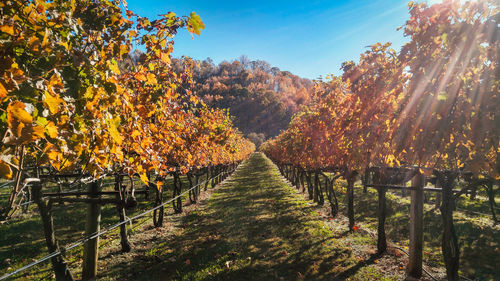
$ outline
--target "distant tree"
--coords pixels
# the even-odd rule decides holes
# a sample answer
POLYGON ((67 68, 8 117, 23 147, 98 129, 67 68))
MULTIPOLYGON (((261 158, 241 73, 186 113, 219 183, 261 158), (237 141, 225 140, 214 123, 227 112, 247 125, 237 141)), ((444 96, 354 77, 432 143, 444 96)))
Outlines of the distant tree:
POLYGON ((298 111, 301 105, 309 102, 313 86, 311 81, 295 75, 287 71, 282 71, 276 67, 272 67, 268 62, 260 60, 250 61, 246 55, 242 55, 238 60, 229 61, 222 61, 219 65, 215 65, 211 59, 201 61, 193 72, 196 90, 206 103, 212 106, 229 109, 231 114, 235 116, 235 125, 241 129, 243 133, 248 134, 253 133, 262 134, 266 137, 277 135, 280 131, 285 129, 294 113, 298 111))
POLYGON ((260 146, 266 139, 265 135, 262 133, 257 133, 253 132, 249 134, 246 137, 255 144, 256 148, 260 147, 260 146))

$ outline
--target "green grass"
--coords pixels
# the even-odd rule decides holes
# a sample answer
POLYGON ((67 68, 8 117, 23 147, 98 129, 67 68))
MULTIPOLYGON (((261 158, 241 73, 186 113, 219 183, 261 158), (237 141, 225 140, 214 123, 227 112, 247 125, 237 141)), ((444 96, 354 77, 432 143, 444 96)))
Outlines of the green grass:
MULTIPOLYGON (((466 210, 489 214, 489 208, 484 198, 471 200, 462 195, 457 201, 458 210, 454 212, 454 223, 458 238, 461 252, 460 259, 460 274, 467 276, 476 280, 500 280, 500 225, 494 226, 491 217, 487 215, 472 214, 466 210)), ((387 192, 387 208, 386 231, 388 239, 402 246, 409 246, 409 216, 410 196, 403 197, 393 192, 387 192)), ((441 249, 442 221, 440 211, 435 209, 431 199, 429 204, 424 204, 424 259, 427 264, 440 266, 444 266, 441 249)), ((363 193, 361 186, 356 186, 354 203, 356 221, 364 227, 377 231, 377 190, 369 188, 367 193, 363 193)), ((337 187, 341 191, 339 200, 342 213, 346 214, 346 205, 341 202, 346 202, 344 182, 338 180, 337 187)))
POLYGON ((338 279, 371 280, 387 275, 385 280, 403 279, 383 273, 379 268, 370 266, 375 259, 361 261, 353 255, 346 237, 335 238, 331 230, 325 222, 318 217, 315 206, 306 201, 283 181, 272 163, 261 154, 255 154, 213 193, 211 198, 205 201, 196 209, 183 216, 179 221, 180 231, 170 239, 166 239, 147 254, 138 258, 128 265, 132 270, 122 267, 118 270, 109 269, 113 274, 102 273, 103 280, 123 280, 127 278, 135 280, 334 280, 338 279))
MULTIPOLYGON (((348 233, 345 219, 341 216, 329 221, 327 207, 316 205, 285 183, 274 165, 263 154, 257 153, 243 163, 234 174, 213 191, 211 197, 187 208, 182 215, 173 215, 171 208, 167 208, 167 215, 163 228, 154 228, 150 219, 141 224, 134 221, 135 231, 131 234, 132 252, 124 254, 120 252, 119 240, 117 231, 103 238, 100 245, 99 280, 404 280, 405 257, 393 254, 381 256, 375 254, 376 238, 363 231, 348 233)), ((462 273, 480 280, 495 280, 500 261, 499 252, 500 237, 498 227, 493 227, 489 217, 473 217, 460 211, 455 213, 455 223, 461 245, 461 265, 462 273)), ((46 247, 36 207, 32 206, 28 214, 18 216, 6 224, 0 226, 0 273, 10 271, 48 253, 46 247)), ((401 246, 408 245, 409 199, 388 192, 388 216, 386 224, 388 238, 401 246)), ((85 215, 85 204, 73 204, 69 206, 56 206, 55 219, 56 231, 62 245, 75 241, 83 234, 85 215)), ((438 264, 442 261, 440 246, 441 217, 438 211, 432 211, 433 205, 425 204, 425 258, 427 263, 438 264)), ((373 234, 377 224, 376 216, 377 204, 375 191, 370 189, 365 195, 359 185, 355 190, 355 207, 356 221, 373 234)), ((17 277, 23 280, 42 280, 54 278, 49 262, 17 277)), ((81 248, 69 253, 66 258, 69 262, 75 276, 79 277, 81 257, 81 248)), ((102 226, 114 223, 118 220, 115 206, 103 206, 102 226)), ((469 201, 460 199, 458 207, 465 208, 470 207, 477 211, 485 212, 483 201, 469 201)), ((128 217, 152 206, 152 199, 145 202, 140 194, 140 205, 133 211, 129 211, 128 217)), ((341 212, 345 213, 344 195, 340 193, 341 212)), ((339 189, 343 190, 343 183, 338 181, 339 189)), ((172 196, 169 190, 164 198, 172 196)), ((171 180, 165 184, 171 186, 171 180)))
MULTIPOLYGON (((0 275, 10 272, 48 254, 41 221, 36 204, 31 204, 27 214, 18 213, 15 217, 0 226, 0 275)), ((84 236, 86 209, 86 203, 54 204, 54 222, 57 240, 61 246, 66 246, 78 240, 84 236)), ((16 276, 24 279, 43 279, 52 277, 50 262, 46 262, 16 276)), ((119 222, 118 214, 114 205, 103 205, 101 219, 101 228, 119 222)), ((144 195, 137 195, 138 206, 132 210, 128 210, 126 215, 130 217, 154 206, 154 191, 148 200, 144 200, 144 195)), ((81 247, 68 253, 67 260, 72 265, 81 260, 82 253, 81 247)), ((173 178, 166 178, 165 185, 164 200, 171 198, 172 192, 173 178)), ((119 227, 109 234, 104 235, 100 246, 105 247, 112 239, 116 239, 119 227)), ((104 190, 113 190, 113 179, 108 178, 103 181, 104 190)), ((57 192, 57 187, 50 185, 45 188, 45 192, 57 192)), ((184 191, 188 185, 187 177, 182 177, 184 191)), ((136 189, 142 189, 140 182, 136 181, 136 189)), ((76 276, 80 273, 79 269, 73 271, 76 276)), ((167 204, 166 213, 172 212, 167 204)), ((183 199, 186 200, 188 194, 184 194, 183 199)), ((0 190, 5 193, 8 189, 0 190)))

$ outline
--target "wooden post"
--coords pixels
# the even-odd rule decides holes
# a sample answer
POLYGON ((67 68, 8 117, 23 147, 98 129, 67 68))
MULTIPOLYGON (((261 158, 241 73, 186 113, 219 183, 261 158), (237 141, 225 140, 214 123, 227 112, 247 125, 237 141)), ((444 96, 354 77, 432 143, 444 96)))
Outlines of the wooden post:
POLYGON ((206 179, 204 187, 204 191, 207 191, 208 185, 209 185, 210 173, 211 170, 210 167, 207 167, 206 170, 206 179))
POLYGON ((308 196, 309 200, 313 199, 313 189, 311 177, 311 172, 307 172, 306 177, 307 184, 308 196))
MULTIPOLYGON (((217 175, 216 167, 211 167, 211 175, 213 176, 217 175)), ((216 184, 215 179, 216 178, 212 178, 211 183, 211 187, 214 188, 216 184)))
POLYGON ((354 183, 356 179, 356 172, 350 172, 347 178, 347 212, 349 220, 349 231, 353 232, 355 223, 354 218, 354 206, 353 202, 354 198, 354 183))
POLYGON ((181 194, 182 190, 182 182, 179 176, 179 174, 180 173, 176 172, 174 174, 174 181, 173 186, 174 184, 173 192, 174 190, 172 198, 174 198, 178 196, 178 198, 172 201, 173 206, 175 214, 176 213, 182 213, 182 197, 180 197, 179 195, 181 194))
POLYGON ((454 197, 453 192, 454 182, 456 178, 456 173, 448 172, 438 173, 437 183, 442 189, 442 203, 440 208, 443 221, 442 250, 448 280, 459 280, 458 272, 459 266, 459 257, 460 253, 458 245, 458 239, 456 235, 453 223, 454 197))
MULTIPOLYGON (((123 188, 122 182, 123 178, 124 177, 118 174, 116 175, 115 176, 115 190, 120 192, 116 195, 116 198, 123 202, 122 204, 117 204, 116 206, 120 221, 120 222, 124 222, 126 217, 126 214, 124 206, 125 198, 124 197, 125 191, 124 193, 123 188)), ((126 223, 124 223, 120 225, 120 234, 121 240, 122 252, 128 252, 131 250, 131 246, 129 241, 127 232, 126 223)))
POLYGON ((368 164, 365 168, 365 172, 363 176, 363 193, 367 194, 367 184, 369 183, 370 177, 370 170, 368 164))
MULTIPOLYGON (((55 235, 51 204, 49 200, 43 199, 42 189, 42 185, 39 183, 35 183, 32 188, 33 198, 38 207, 42 220, 47 248, 50 253, 55 252, 60 250, 55 235)), ((51 258, 52 266, 54 270, 56 277, 56 281, 72 281, 74 280, 69 269, 69 268, 61 255, 59 255, 51 258)))
MULTIPOLYGON (((153 211, 153 223, 155 227, 161 227, 163 222, 164 212, 164 206, 161 206, 161 207, 153 211)), ((160 191, 158 188, 158 185, 156 185, 155 190, 156 191, 155 206, 160 206, 163 202, 163 189, 162 187, 160 191)))
MULTIPOLYGON (((378 194, 378 227, 377 231, 378 235, 377 242, 377 246, 378 254, 384 253, 387 249, 387 245, 385 229, 386 211, 386 188, 381 186, 377 188, 378 194)), ((381 173, 377 171, 375 178, 375 183, 380 184, 382 183, 381 173)))
POLYGON ((195 187, 194 191, 196 194, 196 195, 197 200, 200 193, 199 178, 199 174, 195 174, 195 183, 196 189, 195 187))
POLYGON ((194 185, 193 186, 193 181, 191 173, 187 173, 186 175, 189 183, 188 190, 189 188, 189 198, 192 203, 196 203, 196 194, 194 188, 192 191, 191 189, 194 185))
POLYGON ((412 185, 415 189, 411 189, 410 220, 410 238, 409 257, 409 261, 407 269, 408 275, 414 278, 420 278, 422 274, 423 246, 423 190, 425 179, 423 175, 419 173, 417 173, 412 180, 412 185))
POLYGON ((437 209, 439 209, 441 205, 441 194, 442 196, 441 192, 436 192, 435 202, 434 202, 436 210, 437 209))
MULTIPOLYGON (((83 259, 82 280, 91 280, 97 276, 98 247, 99 241, 99 237, 97 237, 88 241, 84 244, 83 255, 83 259)), ((96 203, 89 203, 87 207, 87 211, 85 228, 85 232, 86 236, 99 232, 100 228, 101 212, 101 205, 96 203)), ((96 193, 100 191, 101 187, 101 181, 97 180, 92 182, 89 187, 90 198, 100 198, 96 193)))
POLYGON ((302 193, 304 193, 306 189, 304 181, 304 174, 306 174, 302 171, 301 170, 300 177, 300 184, 302 188, 302 193))
POLYGON ((490 179, 486 184, 487 188, 488 200, 489 201, 490 209, 494 223, 495 224, 497 224, 499 222, 496 216, 495 210, 496 206, 495 197, 495 192, 494 188, 493 183, 490 179))
POLYGON ((298 191, 300 188, 300 182, 299 177, 300 173, 299 172, 299 168, 297 167, 298 168, 294 168, 295 173, 294 180, 294 184, 298 191))
POLYGON ((314 182, 316 193, 316 194, 318 205, 324 205, 324 196, 323 194, 321 182, 319 176, 319 172, 316 171, 315 174, 314 182))

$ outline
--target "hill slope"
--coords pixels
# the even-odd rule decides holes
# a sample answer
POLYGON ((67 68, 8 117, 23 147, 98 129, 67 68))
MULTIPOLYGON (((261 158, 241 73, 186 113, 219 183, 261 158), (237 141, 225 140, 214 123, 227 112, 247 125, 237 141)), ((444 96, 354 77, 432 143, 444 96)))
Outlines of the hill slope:
POLYGON ((286 128, 292 116, 302 104, 308 102, 313 83, 307 79, 301 78, 286 71, 282 71, 276 67, 271 67, 266 61, 250 61, 244 55, 239 59, 231 62, 223 61, 217 66, 209 59, 202 61, 194 71, 195 87, 196 91, 209 106, 229 109, 231 115, 235 116, 234 124, 247 135, 251 133, 262 134, 266 137, 275 136, 281 130, 286 128))

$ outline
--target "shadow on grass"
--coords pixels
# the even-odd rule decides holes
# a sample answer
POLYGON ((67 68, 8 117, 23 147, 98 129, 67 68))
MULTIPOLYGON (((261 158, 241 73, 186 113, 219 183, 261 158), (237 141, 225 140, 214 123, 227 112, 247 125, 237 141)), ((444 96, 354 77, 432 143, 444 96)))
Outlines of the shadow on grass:
MULTIPOLYGON (((487 217, 470 216, 460 211, 454 211, 454 224, 460 247, 460 269, 461 273, 476 280, 500 280, 500 235, 499 228, 492 225, 491 219, 487 217)), ((409 245, 409 217, 410 196, 402 197, 392 192, 387 194, 387 217, 385 226, 388 239, 401 245, 409 245)), ((434 204, 424 204, 424 260, 436 264, 442 264, 441 240, 442 234, 442 220, 440 211, 434 209, 434 204)), ((362 188, 358 186, 355 190, 355 220, 372 229, 377 230, 377 214, 378 202, 376 190, 369 188, 367 193, 362 193, 362 188)), ((456 204, 463 207, 468 199, 460 198, 456 204)), ((345 194, 341 194, 338 202, 346 202, 345 194)), ((346 210, 342 208, 341 212, 345 214, 346 210)))
POLYGON ((287 188, 268 159, 257 153, 244 163, 232 177, 226 181, 213 193, 211 198, 201 203, 197 209, 179 218, 178 224, 185 229, 172 239, 165 240, 160 247, 138 254, 133 264, 125 263, 115 265, 107 270, 103 279, 119 279, 128 278, 136 280, 331 280, 344 279, 357 273, 358 269, 373 262, 369 260, 360 263, 353 256, 349 248, 332 236, 328 227, 312 213, 313 208, 287 188))
MULTIPOLYGON (((21 214, 13 218, 0 226, 0 276, 48 254, 41 221, 36 204, 31 204, 28 214, 21 214)), ((74 203, 70 204, 54 204, 53 209, 55 230, 58 241, 61 246, 65 246, 80 239, 84 235, 86 212, 86 204, 82 203, 74 203)), ((47 275, 50 277, 52 271, 50 262, 46 262, 30 270, 28 270, 18 275, 19 278, 29 278, 45 279, 47 275)), ((101 224, 101 228, 115 223, 119 220, 117 211, 115 205, 102 205, 101 224)), ((150 196, 150 200, 145 200, 143 195, 138 195, 138 206, 132 210, 126 210, 129 217, 151 208, 154 196, 150 196)), ((76 254, 82 254, 77 250, 73 250, 68 258, 70 262, 74 259, 76 254)), ((172 193, 171 189, 165 189, 164 198, 168 201, 172 193)), ((112 181, 108 180, 104 190, 113 190, 112 181)), ((173 185, 173 180, 169 178, 165 181, 165 186, 170 187, 173 185)), ((187 178, 183 177, 183 186, 185 189, 188 185, 187 178)), ((54 187, 50 186, 44 191, 57 191, 54 187)), ((107 243, 102 241, 101 245, 107 243)), ((184 197, 188 197, 187 193, 184 197)))

